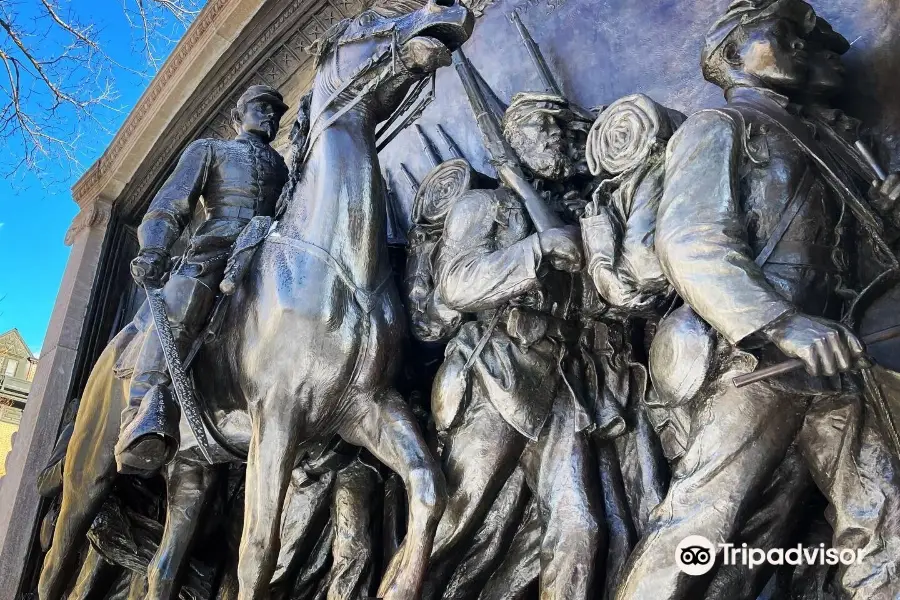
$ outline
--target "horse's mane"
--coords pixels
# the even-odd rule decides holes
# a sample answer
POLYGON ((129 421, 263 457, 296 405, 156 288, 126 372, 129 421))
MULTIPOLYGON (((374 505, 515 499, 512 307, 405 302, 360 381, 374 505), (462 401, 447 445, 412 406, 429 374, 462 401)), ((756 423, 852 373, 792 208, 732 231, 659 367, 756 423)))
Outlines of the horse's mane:
POLYGON ((313 94, 313 90, 309 90, 300 100, 297 115, 290 134, 290 154, 288 163, 289 175, 288 181, 284 187, 276 205, 276 215, 281 215, 286 205, 293 193, 299 179, 302 168, 302 162, 305 151, 311 123, 310 107, 313 94))
POLYGON ((315 57, 315 66, 318 67, 325 56, 327 56, 337 41, 350 25, 351 19, 345 18, 334 24, 319 38, 313 42, 307 50, 307 52, 315 57))

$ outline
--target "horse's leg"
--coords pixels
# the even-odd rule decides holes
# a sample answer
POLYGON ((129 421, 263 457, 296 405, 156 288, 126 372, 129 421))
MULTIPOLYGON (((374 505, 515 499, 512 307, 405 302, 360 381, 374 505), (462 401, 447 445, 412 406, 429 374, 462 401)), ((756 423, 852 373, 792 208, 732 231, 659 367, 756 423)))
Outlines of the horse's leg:
POLYGON ((446 503, 445 483, 437 462, 431 455, 408 406, 396 391, 390 389, 376 402, 371 399, 361 400, 366 403, 364 416, 357 422, 340 430, 341 436, 349 442, 366 448, 403 479, 408 494, 409 512, 407 535, 402 548, 392 561, 392 566, 379 588, 378 597, 388 600, 413 600, 419 597, 432 548, 436 529, 446 503))
POLYGON ((147 568, 148 590, 145 600, 171 600, 178 597, 177 576, 187 557, 203 513, 218 475, 220 469, 216 466, 186 462, 177 458, 166 467, 167 505, 165 527, 158 549, 147 568))
POLYGON ((62 500, 51 547, 44 560, 38 588, 39 600, 60 600, 69 582, 70 570, 92 522, 112 486, 116 473, 113 451, 118 435, 121 410, 126 402, 122 382, 114 379, 113 366, 116 356, 111 345, 104 351, 94 368, 85 390, 71 440, 67 449, 64 466, 62 500))
POLYGON ((280 547, 280 531, 283 503, 290 480, 299 441, 300 422, 299 407, 304 403, 287 399, 273 390, 263 399, 250 405, 250 413, 253 430, 249 446, 245 490, 245 511, 238 566, 239 600, 256 600, 267 598, 271 580, 276 568, 280 547))
POLYGON ((81 566, 77 580, 66 600, 87 600, 93 597, 98 597, 100 592, 99 586, 105 579, 109 587, 108 576, 115 571, 123 571, 121 567, 107 563, 93 546, 89 546, 81 566))

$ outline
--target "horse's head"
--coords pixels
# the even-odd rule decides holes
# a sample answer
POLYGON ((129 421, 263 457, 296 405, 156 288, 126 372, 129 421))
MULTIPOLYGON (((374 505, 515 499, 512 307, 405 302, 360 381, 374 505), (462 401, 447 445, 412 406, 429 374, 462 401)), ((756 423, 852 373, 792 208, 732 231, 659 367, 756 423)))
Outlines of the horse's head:
POLYGON ((468 39, 474 26, 473 14, 457 0, 428 0, 425 5, 401 14, 393 9, 373 7, 350 19, 346 19, 333 26, 324 36, 319 45, 316 77, 311 105, 311 115, 333 113, 357 99, 357 106, 376 121, 384 119, 399 106, 410 85, 451 62, 450 53, 468 39))

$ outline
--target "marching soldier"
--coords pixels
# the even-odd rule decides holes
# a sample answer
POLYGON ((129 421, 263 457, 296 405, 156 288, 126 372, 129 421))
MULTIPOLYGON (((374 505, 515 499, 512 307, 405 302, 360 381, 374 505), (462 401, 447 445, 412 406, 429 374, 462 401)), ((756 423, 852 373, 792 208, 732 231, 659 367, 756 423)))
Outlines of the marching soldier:
MULTIPOLYGON (((460 550, 459 542, 474 531, 517 465, 522 466, 537 501, 543 531, 540 549, 542 597, 562 599, 592 598, 594 565, 604 555, 605 533, 602 502, 589 434, 593 424, 571 379, 576 360, 570 351, 579 336, 577 273, 581 267, 580 241, 569 228, 559 227, 536 233, 522 201, 510 189, 472 190, 456 200, 447 217, 435 272, 436 289, 447 307, 476 317, 463 325, 446 350, 446 359, 433 383, 432 410, 439 430, 445 438, 444 465, 450 498, 436 536, 433 562, 441 563, 460 550)), ((566 139, 558 121, 573 117, 565 100, 551 94, 518 94, 503 117, 504 135, 526 167, 538 177, 555 182, 572 174, 566 139)))
MULTIPOLYGON (((137 285, 157 286, 169 268, 171 248, 191 221, 201 197, 205 211, 203 219, 192 233, 186 250, 170 273, 163 290, 167 313, 178 351, 183 359, 208 318, 234 242, 251 219, 257 215, 271 216, 288 175, 284 160, 269 144, 274 138, 287 107, 278 91, 267 86, 254 85, 239 98, 233 117, 239 133, 234 140, 200 139, 186 148, 173 172, 156 195, 138 229, 140 250, 130 268, 137 285)), ((153 324, 147 328, 132 374, 129 403, 122 415, 122 429, 116 449, 116 457, 120 472, 132 472, 145 475, 154 473, 173 456, 179 445, 179 408, 173 400, 164 349, 153 324)))
POLYGON ((808 55, 803 37, 817 24, 811 6, 797 0, 737 0, 708 33, 702 59, 704 77, 726 90, 727 108, 701 111, 686 120, 668 145, 665 188, 657 219, 656 248, 665 274, 686 304, 664 319, 651 347, 650 369, 659 395, 674 406, 691 405, 691 424, 685 452, 677 466, 667 496, 653 514, 648 530, 632 557, 618 600, 698 598, 705 580, 683 573, 677 560, 678 544, 691 535, 701 535, 714 544, 732 541, 759 503, 760 494, 799 433, 800 450, 816 484, 831 503, 834 547, 856 550, 862 560, 841 567, 840 582, 848 597, 861 600, 896 598, 900 588, 893 571, 900 548, 900 483, 891 446, 871 407, 864 404, 861 383, 850 372, 866 366, 860 341, 839 319, 845 317, 846 303, 841 290, 852 278, 840 254, 853 255, 854 243, 846 236, 848 220, 862 225, 873 244, 882 248, 877 218, 818 142, 786 94, 795 94, 808 81, 808 55), (731 380, 760 366, 783 361, 785 355, 803 360, 807 373, 787 374, 738 389, 731 380))

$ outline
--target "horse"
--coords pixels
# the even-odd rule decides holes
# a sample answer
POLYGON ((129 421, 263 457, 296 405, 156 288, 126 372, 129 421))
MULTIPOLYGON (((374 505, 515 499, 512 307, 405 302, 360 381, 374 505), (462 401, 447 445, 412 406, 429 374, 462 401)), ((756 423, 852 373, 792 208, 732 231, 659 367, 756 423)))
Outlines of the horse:
MULTIPOLYGON (((409 505, 406 542, 394 557, 377 595, 390 600, 414 600, 420 593, 437 525, 446 502, 443 477, 419 430, 412 412, 392 385, 406 331, 404 311, 391 274, 386 245, 386 202, 375 143, 376 126, 401 106, 412 84, 450 62, 450 55, 472 32, 475 17, 456 0, 428 0, 424 6, 403 16, 372 8, 332 26, 320 42, 309 108, 308 132, 292 143, 296 164, 276 226, 259 248, 245 279, 233 295, 216 343, 205 345, 194 360, 193 375, 214 438, 247 457, 245 512, 238 562, 239 600, 265 598, 276 564, 283 504, 291 473, 305 448, 335 435, 366 449, 402 478, 409 505)), ((117 366, 147 327, 147 305, 108 345, 94 366, 87 382, 65 462, 62 505, 38 586, 40 600, 58 600, 64 593, 76 551, 117 477, 113 450, 119 434, 120 413, 127 403, 128 379, 116 376, 117 366)), ((164 538, 149 570, 149 599, 167 600, 177 593, 174 579, 215 476, 215 469, 201 458, 195 441, 187 432, 174 462, 167 468, 168 506, 164 538)), ((233 454, 217 453, 214 462, 234 461, 233 454)))

